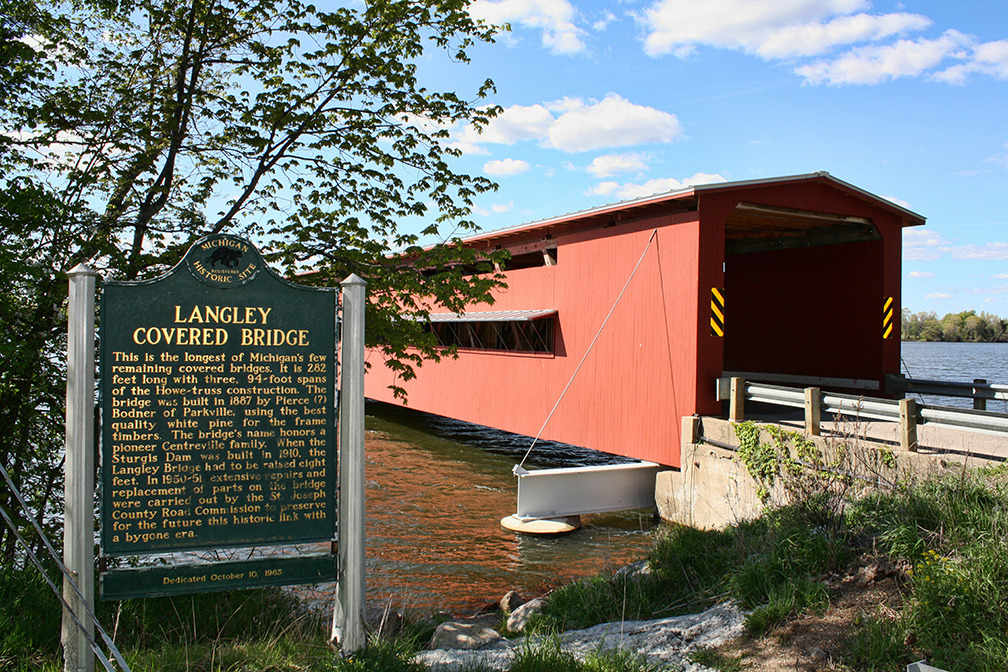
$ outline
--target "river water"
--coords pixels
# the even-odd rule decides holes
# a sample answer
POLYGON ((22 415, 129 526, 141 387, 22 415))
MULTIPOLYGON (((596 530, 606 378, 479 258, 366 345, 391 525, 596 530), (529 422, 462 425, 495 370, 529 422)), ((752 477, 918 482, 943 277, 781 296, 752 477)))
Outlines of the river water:
MULTIPOLYGON (((910 378, 915 378, 959 382, 971 382, 975 379, 984 379, 993 384, 1008 385, 1008 343, 955 343, 933 342, 902 342, 902 373, 910 378)), ((923 398, 926 403, 967 408, 972 408, 972 398, 937 397, 928 395, 923 398)), ((1008 401, 988 400, 986 410, 1004 413, 1008 412, 1008 401)))
MULTIPOLYGON (((516 589, 527 599, 563 581, 622 565, 642 557, 650 547, 656 524, 649 510, 582 516, 583 527, 571 534, 556 536, 520 535, 501 528, 499 519, 515 512, 517 481, 511 471, 529 447, 530 439, 486 428, 369 402, 366 420, 366 540, 368 603, 376 606, 391 602, 395 608, 424 612, 441 610, 458 613, 472 610, 498 600, 509 589, 516 589)), ((537 443, 525 466, 531 468, 586 465, 617 461, 609 456, 569 446, 547 442, 537 443)))

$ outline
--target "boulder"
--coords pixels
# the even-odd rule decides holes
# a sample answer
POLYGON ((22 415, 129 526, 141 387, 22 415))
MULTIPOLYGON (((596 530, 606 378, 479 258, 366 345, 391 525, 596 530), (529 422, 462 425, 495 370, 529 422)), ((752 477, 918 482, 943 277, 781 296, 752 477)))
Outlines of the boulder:
POLYGON ((439 624, 435 631, 430 644, 430 649, 457 649, 470 650, 483 648, 502 639, 501 635, 494 630, 478 623, 466 623, 450 621, 439 624))
POLYGON ((502 597, 499 604, 500 609, 504 614, 509 615, 522 605, 523 601, 517 591, 511 590, 502 597))
POLYGON ((546 602, 544 598, 536 598, 527 602, 516 609, 508 616, 507 623, 507 629, 512 632, 523 632, 533 616, 542 612, 545 606, 546 602))

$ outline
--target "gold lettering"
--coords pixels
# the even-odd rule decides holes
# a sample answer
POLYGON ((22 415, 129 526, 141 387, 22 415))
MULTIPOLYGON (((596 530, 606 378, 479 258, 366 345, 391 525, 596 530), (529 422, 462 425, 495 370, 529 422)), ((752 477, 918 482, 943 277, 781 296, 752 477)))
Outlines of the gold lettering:
POLYGON ((209 305, 199 306, 193 306, 188 316, 184 316, 180 305, 175 305, 174 310, 174 323, 192 323, 249 324, 258 324, 267 325, 272 308, 259 306, 213 306, 209 305))
POLYGON ((265 347, 289 346, 302 347, 310 346, 308 330, 301 330, 293 329, 289 330, 275 329, 243 328, 241 335, 241 342, 242 346, 265 347))

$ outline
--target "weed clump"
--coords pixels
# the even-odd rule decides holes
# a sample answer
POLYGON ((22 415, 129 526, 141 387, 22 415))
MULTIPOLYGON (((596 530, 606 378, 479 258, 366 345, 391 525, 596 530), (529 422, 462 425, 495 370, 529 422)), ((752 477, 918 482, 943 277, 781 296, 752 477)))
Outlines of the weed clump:
POLYGON ((1008 492, 1005 467, 993 469, 958 469, 884 496, 874 494, 855 503, 850 514, 851 523, 870 533, 890 556, 910 562, 904 606, 897 619, 866 619, 851 641, 854 660, 872 662, 871 652, 885 642, 889 649, 903 647, 927 658, 933 665, 955 672, 962 670, 1003 670, 1008 656, 1008 492))
POLYGON ((903 606, 896 611, 880 609, 857 615, 843 661, 853 669, 900 670, 921 657, 950 672, 1003 670, 1008 656, 1008 466, 980 470, 963 467, 919 478, 901 471, 893 453, 862 445, 852 436, 824 444, 778 428, 763 430, 744 422, 737 433, 746 449, 740 457, 761 487, 766 507, 761 516, 718 530, 703 531, 673 524, 662 528, 647 559, 650 572, 636 575, 620 572, 579 581, 554 591, 543 616, 545 625, 559 629, 588 627, 599 622, 656 618, 701 610, 720 600, 732 600, 748 611, 747 626, 752 636, 761 637, 783 622, 805 613, 822 614, 830 605, 831 593, 825 578, 842 574, 859 556, 882 553, 896 567, 909 568, 897 577, 903 606))

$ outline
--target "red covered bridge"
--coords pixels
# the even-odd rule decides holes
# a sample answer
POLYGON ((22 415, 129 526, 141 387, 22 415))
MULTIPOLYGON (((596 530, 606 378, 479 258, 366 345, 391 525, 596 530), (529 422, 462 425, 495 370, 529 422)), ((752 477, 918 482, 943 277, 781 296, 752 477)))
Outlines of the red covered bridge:
MULTIPOLYGON (((463 315, 432 315, 432 326, 444 344, 459 344, 459 358, 425 364, 405 387, 412 408, 535 437, 563 394, 541 437, 678 468, 681 417, 721 413, 714 382, 726 372, 758 373, 796 382, 880 394, 887 374, 898 374, 902 228, 925 223, 922 216, 822 172, 807 175, 698 186, 475 236, 465 242, 476 249, 508 249, 513 257, 505 269, 508 286, 491 305, 475 306, 463 315)), ((388 387, 394 376, 372 351, 365 396, 395 404, 388 387)))

